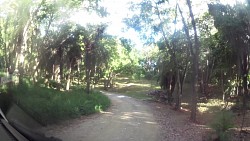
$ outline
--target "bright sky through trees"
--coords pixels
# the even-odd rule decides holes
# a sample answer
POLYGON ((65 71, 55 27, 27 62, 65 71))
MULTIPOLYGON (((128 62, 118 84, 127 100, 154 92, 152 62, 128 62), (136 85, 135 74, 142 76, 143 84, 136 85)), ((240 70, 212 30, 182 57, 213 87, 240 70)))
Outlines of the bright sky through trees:
MULTIPOLYGON (((142 0, 101 0, 100 5, 106 8, 108 13, 107 17, 103 18, 98 17, 94 12, 91 14, 86 12, 86 10, 80 10, 72 16, 71 20, 78 23, 82 25, 85 25, 89 23, 92 24, 96 24, 105 23, 109 25, 107 30, 108 34, 115 35, 115 36, 124 37, 133 40, 136 44, 139 49, 142 45, 141 40, 140 42, 139 34, 132 29, 128 29, 124 23, 122 21, 124 17, 125 19, 128 15, 133 14, 132 11, 129 11, 129 3, 132 2, 139 2, 142 0)), ((197 5, 193 12, 196 14, 201 14, 205 11, 207 11, 207 5, 206 3, 210 1, 205 1, 201 2, 201 0, 193 0, 192 2, 196 5, 197 5)), ((244 0, 220 0, 223 4, 227 4, 232 5, 236 4, 237 2, 242 3, 246 1, 244 0)), ((185 5, 182 7, 187 9, 183 9, 183 12, 184 11, 188 10, 184 2, 185 1, 177 1, 181 4, 182 3, 185 5)), ((173 5, 177 2, 174 0, 169 0, 169 4, 173 5)), ((182 25, 181 23, 177 24, 177 28, 181 29, 182 25)), ((0 4, 5 1, 6 0, 0 0, 0 4)), ((175 26, 174 23, 173 26, 175 26)))
MULTIPOLYGON (((137 46, 135 47, 140 48, 142 47, 142 43, 140 40, 139 34, 132 29, 130 29, 126 28, 126 26, 122 21, 124 17, 125 19, 128 15, 133 14, 132 11, 129 11, 129 3, 132 2, 139 2, 142 0, 103 0, 99 5, 104 6, 109 14, 107 17, 103 18, 98 17, 95 13, 90 14, 83 10, 79 11, 70 19, 80 24, 84 25, 90 23, 95 24, 106 23, 109 25, 107 30, 108 34, 114 35, 120 37, 124 37, 130 39, 134 42, 135 42, 137 46)), ((201 2, 201 0, 195 0, 193 1, 192 1, 196 8, 194 9, 194 13, 195 15, 199 15, 207 11, 208 10, 207 6, 207 2, 210 2, 210 0, 201 2)), ((246 0, 219 0, 224 4, 234 5, 238 2, 242 3, 246 0)), ((179 5, 183 5, 182 8, 187 8, 182 10, 188 12, 188 8, 185 5, 184 1, 178 1, 179 5)), ((177 30, 182 28, 182 24, 181 21, 178 25, 178 22, 176 26, 177 30)), ((170 0, 168 4, 175 5, 176 1, 170 0)), ((173 22, 172 26, 174 26, 175 26, 173 22)), ((174 31, 174 27, 172 28, 174 31)))
POLYGON ((103 0, 100 4, 100 6, 104 6, 109 14, 107 17, 102 18, 98 17, 95 13, 90 14, 83 10, 81 10, 74 15, 71 20, 83 25, 88 24, 95 24, 106 23, 108 24, 108 28, 107 30, 108 34, 114 35, 120 37, 124 37, 130 39, 132 39, 137 45, 141 47, 142 46, 142 42, 141 44, 138 33, 136 32, 132 29, 127 29, 126 25, 122 22, 123 18, 128 17, 126 16, 132 13, 129 10, 129 2, 131 2, 131 0, 103 0))

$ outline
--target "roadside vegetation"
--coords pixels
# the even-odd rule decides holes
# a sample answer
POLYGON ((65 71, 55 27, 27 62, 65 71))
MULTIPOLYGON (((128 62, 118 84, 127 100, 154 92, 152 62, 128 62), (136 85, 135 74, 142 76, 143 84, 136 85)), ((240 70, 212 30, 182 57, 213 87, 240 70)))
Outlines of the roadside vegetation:
POLYGON ((99 92, 92 91, 90 95, 86 93, 83 88, 75 88, 69 91, 60 91, 53 89, 44 87, 36 86, 31 84, 23 83, 25 84, 15 86, 12 90, 12 95, 14 100, 16 104, 20 107, 36 120, 43 125, 54 124, 59 122, 65 120, 91 114, 105 110, 110 106, 110 100, 104 95, 99 92))
POLYGON ((121 94, 138 99, 143 100, 150 99, 152 98, 148 95, 147 95, 149 91, 160 88, 157 83, 156 81, 152 80, 148 80, 144 78, 136 79, 134 79, 130 77, 118 77, 114 79, 115 85, 114 87, 108 90, 108 91, 121 94))

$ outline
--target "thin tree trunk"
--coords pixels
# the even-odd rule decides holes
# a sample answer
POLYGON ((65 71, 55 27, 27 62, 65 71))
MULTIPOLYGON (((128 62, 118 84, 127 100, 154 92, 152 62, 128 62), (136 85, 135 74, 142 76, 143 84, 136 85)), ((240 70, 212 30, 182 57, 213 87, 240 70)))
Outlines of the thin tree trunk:
POLYGON ((182 21, 184 26, 184 30, 186 34, 188 40, 188 44, 189 46, 192 59, 192 71, 193 69, 192 78, 192 93, 193 93, 191 105, 191 115, 190 117, 191 121, 195 122, 196 120, 197 103, 198 93, 196 89, 196 88, 198 81, 198 65, 199 53, 198 38, 197 34, 196 25, 194 18, 194 17, 190 0, 187 0, 187 4, 189 9, 189 13, 192 21, 193 30, 194 30, 195 39, 194 48, 193 46, 190 35, 189 34, 189 30, 184 18, 181 10, 179 6, 180 5, 177 5, 179 9, 180 15, 181 13, 182 21))
POLYGON ((63 70, 64 65, 63 58, 63 50, 61 45, 60 44, 59 50, 59 54, 60 64, 59 62, 60 66, 59 64, 60 70, 60 74, 59 72, 60 76, 60 83, 64 82, 63 81, 63 72, 64 68, 63 70))
POLYGON ((249 70, 248 65, 248 60, 249 58, 247 52, 245 51, 242 56, 243 56, 242 59, 242 69, 243 89, 242 104, 242 114, 243 114, 241 126, 241 130, 242 130, 244 125, 246 112, 247 108, 247 104, 248 90, 248 85, 247 87, 248 83, 247 85, 248 81, 248 74, 249 70))
POLYGON ((71 66, 71 61, 69 65, 69 70, 67 75, 67 79, 66 90, 68 91, 70 87, 71 79, 71 69, 72 71, 71 66))
POLYGON ((196 120, 197 103, 198 93, 196 89, 196 87, 198 79, 198 70, 199 66, 198 68, 199 62, 199 51, 198 38, 197 34, 196 25, 193 13, 191 4, 190 0, 187 0, 187 3, 189 8, 190 16, 192 21, 192 25, 193 27, 195 40, 194 47, 193 64, 193 81, 194 79, 193 86, 193 95, 192 100, 191 113, 191 117, 190 117, 193 122, 197 121, 196 120))
POLYGON ((225 102, 225 93, 226 95, 224 88, 224 74, 222 68, 221 70, 221 88, 223 95, 222 100, 223 98, 223 102, 225 102))
POLYGON ((180 88, 181 88, 180 84, 181 86, 180 81, 180 72, 181 71, 177 70, 177 79, 176 77, 177 81, 176 83, 177 87, 176 98, 175 110, 179 110, 181 106, 181 93, 180 88))
POLYGON ((90 78, 91 74, 91 63, 92 65, 91 60, 92 62, 91 57, 91 49, 92 47, 88 41, 87 43, 89 44, 86 46, 85 55, 85 65, 86 81, 86 90, 87 94, 90 94, 90 90, 91 82, 90 78))
POLYGON ((180 105, 179 106, 179 110, 181 107, 181 100, 183 93, 183 86, 186 75, 189 62, 187 62, 183 71, 183 72, 182 76, 180 72, 180 79, 179 77, 180 81, 180 97, 179 95, 180 98, 180 102, 179 100, 180 105))
POLYGON ((80 60, 78 60, 77 63, 77 68, 78 80, 77 79, 78 82, 78 86, 80 83, 80 60))
POLYGON ((7 46, 8 44, 7 37, 8 33, 7 35, 7 30, 8 20, 10 19, 7 18, 5 26, 4 35, 5 33, 5 39, 4 48, 5 62, 5 69, 6 67, 9 72, 10 64, 9 66, 8 53, 10 55, 10 50, 8 50, 9 51, 7 54, 7 46))
POLYGON ((91 83, 90 76, 90 71, 88 70, 86 74, 86 83, 87 81, 86 90, 87 94, 90 94, 90 87, 91 83))

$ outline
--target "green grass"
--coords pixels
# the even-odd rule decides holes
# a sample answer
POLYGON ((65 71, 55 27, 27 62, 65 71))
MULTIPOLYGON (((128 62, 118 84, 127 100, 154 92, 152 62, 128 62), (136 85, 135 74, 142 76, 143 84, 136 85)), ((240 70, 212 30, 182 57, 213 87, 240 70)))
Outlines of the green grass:
POLYGON ((147 95, 149 91, 156 89, 159 89, 156 82, 155 81, 151 81, 144 79, 139 79, 141 80, 135 79, 124 77, 120 77, 115 79, 115 87, 109 90, 109 91, 114 92, 121 94, 138 99, 147 99, 151 98, 151 97, 147 95))
POLYGON ((21 86, 19 85, 13 89, 13 95, 15 100, 20 107, 35 119, 39 122, 44 125, 56 123, 60 121, 81 116, 82 115, 88 115, 97 112, 101 110, 106 110, 110 105, 110 100, 104 95, 99 92, 94 92, 89 95, 85 93, 83 89, 75 89, 71 91, 66 91, 64 92, 52 89, 45 88, 43 87, 23 85, 21 86))

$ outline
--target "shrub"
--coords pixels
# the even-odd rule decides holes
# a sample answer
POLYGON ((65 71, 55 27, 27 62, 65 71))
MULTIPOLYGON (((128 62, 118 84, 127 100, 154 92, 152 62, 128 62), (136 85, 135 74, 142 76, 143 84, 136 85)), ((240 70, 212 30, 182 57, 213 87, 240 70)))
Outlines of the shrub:
POLYGON ((233 122, 233 114, 232 112, 223 110, 223 111, 220 112, 216 114, 212 123, 210 126, 213 130, 214 129, 217 135, 219 140, 222 141, 229 141, 229 134, 228 130, 233 127, 234 127, 233 122))
POLYGON ((64 91, 64 92, 56 90, 43 87, 33 86, 28 87, 27 85, 19 85, 13 89, 13 95, 16 102, 20 107, 35 119, 39 122, 44 125, 55 123, 59 121, 77 117, 94 113, 100 110, 106 110, 110 104, 110 100, 104 95, 99 92, 94 92, 89 95, 85 93, 83 89, 79 89, 70 91, 64 91))

